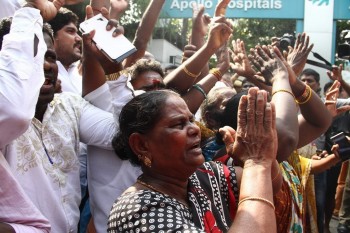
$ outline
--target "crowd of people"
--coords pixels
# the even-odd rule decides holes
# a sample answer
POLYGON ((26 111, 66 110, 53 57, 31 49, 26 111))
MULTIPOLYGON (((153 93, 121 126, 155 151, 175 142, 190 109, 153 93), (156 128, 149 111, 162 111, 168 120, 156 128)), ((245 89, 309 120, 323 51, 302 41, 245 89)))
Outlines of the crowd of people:
MULTIPOLYGON (((56 233, 173 232, 266 232, 277 233, 292 232, 329 233, 329 223, 335 212, 339 218, 338 233, 350 232, 350 171, 343 146, 333 142, 333 136, 339 133, 350 134, 350 85, 342 79, 342 66, 335 66, 327 73, 331 81, 325 85, 322 98, 319 73, 304 66, 313 47, 306 33, 298 35, 294 46, 290 46, 288 51, 281 51, 278 40, 246 50, 243 39, 234 39, 234 25, 224 16, 230 0, 219 0, 212 18, 204 13, 204 6, 194 4, 190 40, 184 49, 181 65, 164 67, 146 50, 165 0, 150 0, 132 41, 137 50, 119 63, 111 62, 93 41, 95 30, 79 34, 79 17, 65 6, 82 2, 82 0, 8 0, 0 10, 0 178, 0 233, 51 232, 56 233), (214 67, 209 67, 209 60, 213 57, 217 58, 214 67)), ((128 0, 91 0, 86 9, 86 21, 99 13, 109 20, 104 30, 113 31, 114 39, 128 29, 119 24, 119 20, 128 6, 128 0)))

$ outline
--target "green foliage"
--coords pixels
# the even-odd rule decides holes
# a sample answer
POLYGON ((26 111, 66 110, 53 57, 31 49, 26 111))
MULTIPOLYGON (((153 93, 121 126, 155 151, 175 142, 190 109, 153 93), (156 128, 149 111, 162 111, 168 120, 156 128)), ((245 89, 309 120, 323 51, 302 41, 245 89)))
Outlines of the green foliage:
POLYGON ((271 37, 282 37, 284 33, 289 33, 293 35, 295 34, 296 26, 296 20, 268 19, 239 19, 234 22, 234 28, 233 39, 240 39, 244 41, 246 46, 246 49, 251 48, 258 44, 271 44, 271 37))

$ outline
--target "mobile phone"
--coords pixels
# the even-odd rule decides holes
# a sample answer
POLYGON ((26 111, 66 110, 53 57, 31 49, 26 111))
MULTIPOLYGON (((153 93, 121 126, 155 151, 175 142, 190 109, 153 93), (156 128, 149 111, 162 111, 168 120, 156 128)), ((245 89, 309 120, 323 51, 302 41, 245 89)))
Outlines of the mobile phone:
POLYGON ((341 132, 335 135, 330 138, 333 143, 334 144, 338 144, 339 146, 338 152, 340 157, 342 161, 345 161, 349 159, 350 157, 350 144, 344 132, 341 132))
POLYGON ((114 38, 112 35, 115 28, 109 31, 105 30, 108 23, 108 20, 100 14, 99 14, 81 23, 79 29, 83 33, 89 33, 90 31, 95 30, 95 34, 93 38, 93 42, 95 43, 97 48, 101 50, 110 60, 114 62, 119 63, 136 51, 135 47, 124 35, 120 35, 114 38))

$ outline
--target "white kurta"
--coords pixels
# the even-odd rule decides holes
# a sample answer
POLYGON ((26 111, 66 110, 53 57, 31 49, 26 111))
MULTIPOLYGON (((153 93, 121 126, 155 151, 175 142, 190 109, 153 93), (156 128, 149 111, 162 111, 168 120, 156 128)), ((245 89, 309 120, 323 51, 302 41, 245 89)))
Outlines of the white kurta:
POLYGON ((0 180, 0 221, 11 225, 16 232, 30 233, 49 232, 50 226, 48 221, 32 203, 24 191, 11 172, 8 164, 3 155, 3 152, 6 145, 26 131, 34 114, 36 101, 37 101, 39 90, 44 81, 43 69, 44 55, 46 51, 46 45, 42 33, 42 28, 43 22, 39 10, 26 7, 17 11, 13 17, 11 29, 10 33, 4 37, 2 49, 0 52, 0 180), (38 49, 38 53, 34 55, 34 34, 39 40, 38 49))
POLYGON ((80 214, 79 209, 81 198, 79 171, 79 142, 81 142, 106 149, 111 149, 111 143, 116 127, 115 121, 112 114, 101 110, 93 106, 79 96, 72 93, 64 93, 60 94, 56 94, 54 99, 49 105, 44 115, 43 121, 41 122, 34 118, 29 128, 26 132, 7 147, 5 156, 16 178, 30 198, 37 207, 50 222, 52 227, 52 233, 72 232, 76 232, 80 214))

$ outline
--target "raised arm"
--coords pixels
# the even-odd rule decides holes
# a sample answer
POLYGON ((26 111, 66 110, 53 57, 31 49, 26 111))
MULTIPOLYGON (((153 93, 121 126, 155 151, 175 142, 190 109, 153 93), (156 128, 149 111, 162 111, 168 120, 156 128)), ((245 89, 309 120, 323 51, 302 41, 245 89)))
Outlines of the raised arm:
POLYGON ((4 37, 0 54, 0 128, 1 133, 0 140, 0 148, 2 148, 7 144, 22 134, 27 128, 34 114, 36 104, 40 88, 44 81, 43 64, 44 66, 44 55, 46 51, 46 46, 42 32, 43 19, 48 20, 55 16, 59 8, 65 2, 56 0, 52 2, 45 0, 27 0, 26 6, 16 12, 13 18, 11 29, 9 34, 4 37))
POLYGON ((146 51, 148 42, 150 41, 152 34, 154 28, 165 0, 151 0, 147 8, 144 13, 142 18, 139 24, 133 43, 135 46, 137 50, 137 52, 132 55, 125 60, 123 64, 124 64, 124 68, 126 68, 130 66, 136 62, 139 59, 143 57, 146 51))
POLYGON ((290 76, 290 83, 294 94, 299 103, 300 113, 298 117, 299 125, 299 136, 298 149, 314 140, 327 130, 331 123, 332 119, 331 115, 318 95, 314 92, 306 85, 297 78, 297 76, 304 68, 308 55, 313 47, 313 44, 309 45, 309 37, 304 32, 302 35, 298 35, 294 48, 290 47, 290 49, 287 57, 287 61, 291 66, 295 74, 294 76, 290 76))
MULTIPOLYGON (((28 127, 34 115, 35 107, 38 98, 39 90, 44 82, 44 75, 43 70, 46 47, 42 32, 43 20, 40 14, 47 20, 55 15, 62 2, 55 1, 50 3, 46 0, 27 0, 26 6, 17 11, 13 18, 10 33, 4 37, 0 54, 0 149, 4 149, 4 146, 22 134, 28 127)), ((50 225, 48 221, 32 203, 14 177, 3 155, 0 150, 0 174, 1 179, 0 196, 0 232, 5 233, 24 232, 29 233, 50 232, 50 225)))
POLYGON ((168 88, 172 88, 183 94, 196 82, 196 80, 201 73, 201 71, 206 64, 210 58, 220 47, 226 43, 232 32, 231 24, 223 17, 215 18, 215 22, 211 28, 210 31, 208 40, 202 48, 201 48, 193 55, 188 59, 180 66, 165 77, 164 82, 168 88))
POLYGON ((243 165, 243 171, 241 179, 240 194, 237 213, 229 232, 269 232, 273 233, 277 231, 276 222, 274 211, 271 171, 276 159, 277 147, 277 138, 274 103, 267 103, 267 92, 254 89, 250 89, 247 96, 242 96, 239 106, 238 115, 238 125, 234 142, 230 139, 231 133, 226 134, 226 130, 220 130, 224 135, 224 140, 229 152, 243 165))
POLYGON ((187 102, 188 107, 193 114, 195 114, 199 108, 202 103, 206 98, 206 94, 208 94, 211 89, 215 86, 216 82, 221 80, 223 74, 228 70, 230 62, 229 57, 229 52, 227 47, 224 47, 224 48, 218 60, 216 71, 212 72, 208 74, 202 79, 190 88, 188 92, 181 97, 185 100, 186 104, 187 102))

